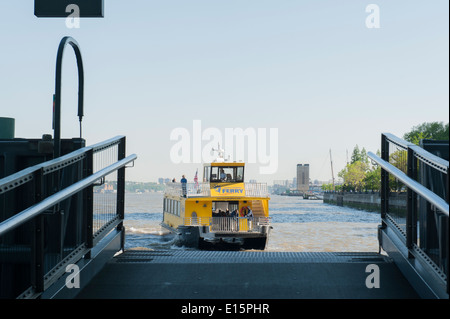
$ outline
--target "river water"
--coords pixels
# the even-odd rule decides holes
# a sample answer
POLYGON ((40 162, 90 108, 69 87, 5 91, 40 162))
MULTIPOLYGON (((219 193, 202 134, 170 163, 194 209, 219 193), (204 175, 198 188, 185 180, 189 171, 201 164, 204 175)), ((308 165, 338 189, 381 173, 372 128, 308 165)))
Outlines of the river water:
MULTIPOLYGON (((293 252, 378 252, 377 227, 380 222, 380 215, 377 213, 326 204, 321 200, 305 200, 301 197, 292 197, 271 195, 269 206, 269 212, 272 219, 272 231, 266 251, 293 252)), ((162 219, 162 193, 145 193, 139 194, 127 193, 125 205, 126 249, 134 248, 155 249, 183 249, 172 244, 173 236, 166 230, 160 226, 162 219)))

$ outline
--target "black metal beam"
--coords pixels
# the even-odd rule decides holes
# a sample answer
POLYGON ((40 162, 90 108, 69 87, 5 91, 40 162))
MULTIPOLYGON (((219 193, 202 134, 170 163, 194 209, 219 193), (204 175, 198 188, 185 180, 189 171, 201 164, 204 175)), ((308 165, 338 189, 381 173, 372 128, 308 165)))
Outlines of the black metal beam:
MULTIPOLYGON (((31 272, 31 282, 32 286, 36 292, 42 292, 44 289, 44 219, 42 214, 33 219, 33 224, 32 248, 31 253, 32 251, 31 266, 30 268, 31 272)), ((43 198, 43 170, 42 168, 34 172, 34 195, 36 203, 40 202, 43 198)))
MULTIPOLYGON (((389 173, 382 168, 381 171, 381 214, 382 222, 386 217, 388 211, 389 205, 389 173)), ((387 162, 389 162, 389 144, 385 135, 382 133, 381 140, 381 158, 387 162)))
POLYGON ((36 17, 41 18, 67 18, 71 13, 73 11, 66 8, 70 5, 77 5, 79 9, 80 18, 104 18, 104 0, 34 0, 34 13, 36 17))
MULTIPOLYGON (((125 201, 125 167, 121 167, 117 172, 117 214, 122 221, 124 219, 125 201)), ((119 161, 126 157, 126 140, 124 136, 118 145, 118 156, 117 160, 119 161)), ((123 225, 122 222, 119 226, 118 230, 122 230, 121 229, 123 225)))

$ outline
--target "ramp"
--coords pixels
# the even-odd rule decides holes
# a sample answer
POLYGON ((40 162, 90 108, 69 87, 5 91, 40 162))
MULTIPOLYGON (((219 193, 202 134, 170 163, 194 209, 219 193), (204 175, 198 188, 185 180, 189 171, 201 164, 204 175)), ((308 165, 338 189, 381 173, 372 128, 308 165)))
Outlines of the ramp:
POLYGON ((298 299, 354 299, 393 298, 419 298, 416 293, 389 257, 375 253, 274 252, 237 251, 145 251, 129 250, 117 256, 107 263, 101 272, 78 294, 77 298, 88 299, 92 298, 125 299, 298 299), (366 272, 367 265, 377 265, 379 270, 379 288, 367 288, 366 281, 371 272, 366 272))

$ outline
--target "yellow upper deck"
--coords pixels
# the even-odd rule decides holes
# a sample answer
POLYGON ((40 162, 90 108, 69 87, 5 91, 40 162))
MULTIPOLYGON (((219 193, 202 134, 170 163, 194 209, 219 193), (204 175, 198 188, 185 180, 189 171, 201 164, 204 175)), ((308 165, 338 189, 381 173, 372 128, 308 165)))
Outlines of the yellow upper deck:
POLYGON ((204 166, 213 166, 223 167, 225 166, 236 167, 240 166, 244 167, 245 165, 245 163, 243 162, 214 162, 210 163, 205 163, 204 166))

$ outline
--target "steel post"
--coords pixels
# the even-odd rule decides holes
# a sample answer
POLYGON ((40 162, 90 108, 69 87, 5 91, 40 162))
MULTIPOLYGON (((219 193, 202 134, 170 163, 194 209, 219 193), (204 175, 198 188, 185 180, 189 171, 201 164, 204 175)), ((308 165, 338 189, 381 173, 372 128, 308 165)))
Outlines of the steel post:
MULTIPOLYGON (((387 171, 381 168, 381 218, 383 222, 386 217, 388 211, 389 199, 389 175, 387 171)), ((381 158, 389 163, 389 142, 384 134, 382 134, 381 139, 381 158)))
MULTIPOLYGON (((117 170, 117 214, 122 221, 124 218, 125 190, 125 166, 117 170)), ((118 145, 118 161, 122 160, 125 156, 126 150, 126 140, 124 136, 118 145)), ((122 226, 122 222, 118 227, 119 231, 122 226)))
MULTIPOLYGON (((31 272, 31 286, 34 288, 35 292, 42 292, 44 289, 44 224, 44 218, 42 214, 35 217, 32 222, 33 236, 32 235, 31 262, 30 266, 31 272)), ((42 168, 33 172, 34 188, 34 199, 35 203, 39 203, 43 197, 43 170, 42 168)))

